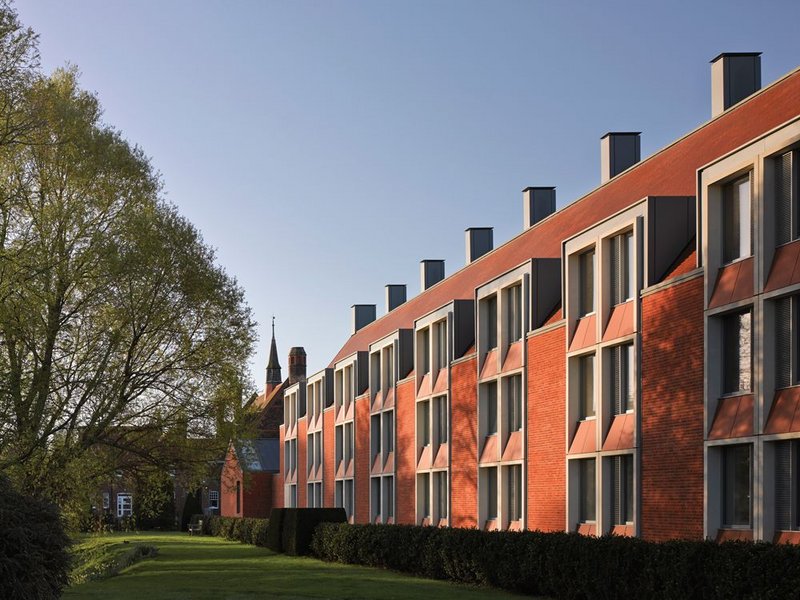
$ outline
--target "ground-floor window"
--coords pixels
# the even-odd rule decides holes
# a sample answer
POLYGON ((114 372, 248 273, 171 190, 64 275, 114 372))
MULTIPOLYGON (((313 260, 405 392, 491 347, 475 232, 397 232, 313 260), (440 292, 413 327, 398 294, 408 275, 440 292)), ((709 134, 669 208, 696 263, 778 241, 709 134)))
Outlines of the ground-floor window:
POLYGON ((579 518, 581 522, 594 522, 596 519, 596 464, 595 459, 584 459, 578 461, 579 471, 579 518))
POLYGON ((219 510, 219 492, 215 490, 210 490, 208 493, 208 505, 209 509, 214 510, 219 510))
POLYGON ((788 440, 775 443, 775 520, 776 530, 781 531, 796 530, 800 529, 800 477, 798 473, 798 467, 800 467, 800 440, 788 440))
POLYGON ((611 508, 613 525, 625 525, 633 522, 633 455, 621 455, 611 458, 612 472, 612 488, 611 492, 612 504, 611 508))
POLYGON ((117 517, 121 518, 128 517, 132 517, 132 505, 133 507, 132 498, 132 494, 128 493, 117 493, 117 517))
POLYGON ((723 448, 723 527, 741 527, 748 528, 752 526, 751 514, 752 506, 752 445, 748 444, 728 446, 723 448))

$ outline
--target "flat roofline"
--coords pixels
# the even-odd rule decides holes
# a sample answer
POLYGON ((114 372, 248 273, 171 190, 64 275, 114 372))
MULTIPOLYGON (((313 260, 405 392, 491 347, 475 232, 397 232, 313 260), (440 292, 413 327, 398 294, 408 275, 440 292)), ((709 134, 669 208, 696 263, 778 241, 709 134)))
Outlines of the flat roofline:
POLYGON ((763 52, 723 52, 711 60, 710 63, 714 63, 721 58, 726 57, 754 57, 761 56, 763 52))

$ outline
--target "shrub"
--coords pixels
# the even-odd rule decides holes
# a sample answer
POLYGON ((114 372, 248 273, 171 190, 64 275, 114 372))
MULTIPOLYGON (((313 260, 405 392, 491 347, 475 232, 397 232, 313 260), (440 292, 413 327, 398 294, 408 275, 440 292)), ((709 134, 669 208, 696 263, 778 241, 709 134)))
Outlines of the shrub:
POLYGON ((271 511, 269 522, 270 523, 267 534, 267 548, 275 552, 283 552, 283 547, 282 543, 283 523, 286 509, 274 508, 271 511))
POLYGON ((283 510, 283 522, 281 536, 281 551, 291 555, 304 555, 309 554, 313 533, 317 525, 324 522, 344 523, 347 519, 345 510, 341 508, 292 508, 283 510))
POLYGON ((24 495, 14 490, 6 477, 0 475, 0 598, 58 598, 68 582, 69 566, 69 539, 65 533, 57 508, 50 504, 24 495))
POLYGON ((210 516, 203 519, 203 534, 260 546, 266 546, 267 534, 269 523, 268 519, 210 516))
POLYGON ((324 560, 386 568, 421 576, 502 588, 513 592, 567 599, 651 598, 655 599, 774 598, 795 597, 800 586, 800 547, 746 542, 716 543, 708 541, 677 541, 661 543, 611 536, 593 538, 571 533, 513 532, 485 532, 477 530, 390 525, 355 525, 324 523, 315 528, 311 548, 314 554, 324 560))

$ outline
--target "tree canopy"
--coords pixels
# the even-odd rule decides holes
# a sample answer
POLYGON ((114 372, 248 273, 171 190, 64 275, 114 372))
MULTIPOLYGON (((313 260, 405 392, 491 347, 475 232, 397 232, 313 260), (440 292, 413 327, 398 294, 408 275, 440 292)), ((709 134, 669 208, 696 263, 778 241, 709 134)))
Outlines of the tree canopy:
POLYGON ((121 465, 178 469, 206 461, 227 444, 228 435, 221 430, 237 410, 248 387, 245 369, 254 341, 254 325, 241 288, 216 262, 214 253, 194 226, 162 198, 162 181, 144 152, 103 121, 98 97, 80 88, 77 70, 69 67, 45 76, 39 72, 36 36, 21 25, 11 5, 0 2, 0 337, 0 470, 25 483, 25 488, 60 501, 69 495, 70 478, 100 476, 121 465))

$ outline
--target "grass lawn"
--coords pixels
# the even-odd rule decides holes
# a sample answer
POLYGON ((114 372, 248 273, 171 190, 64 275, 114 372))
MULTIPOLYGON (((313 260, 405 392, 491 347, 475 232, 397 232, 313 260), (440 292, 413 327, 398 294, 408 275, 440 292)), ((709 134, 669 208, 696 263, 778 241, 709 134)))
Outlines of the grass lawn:
POLYGON ((115 600, 200 599, 214 600, 265 597, 296 599, 304 598, 399 599, 457 598, 463 600, 516 598, 520 597, 496 590, 468 587, 444 582, 411 577, 383 570, 322 562, 316 559, 291 557, 273 553, 266 549, 204 536, 190 536, 184 533, 147 533, 114 534, 92 539, 93 546, 103 540, 114 544, 126 539, 133 543, 151 544, 158 547, 158 556, 141 561, 122 571, 120 575, 70 587, 63 598, 115 600))

